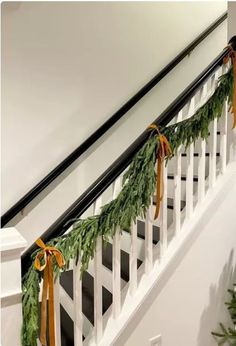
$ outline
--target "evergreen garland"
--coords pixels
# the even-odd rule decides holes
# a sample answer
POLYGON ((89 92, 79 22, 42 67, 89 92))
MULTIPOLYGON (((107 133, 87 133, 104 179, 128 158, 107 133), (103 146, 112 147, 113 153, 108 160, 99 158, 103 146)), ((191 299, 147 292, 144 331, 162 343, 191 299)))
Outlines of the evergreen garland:
POLYGON ((213 94, 203 106, 199 108, 195 114, 190 118, 164 128, 160 130, 167 138, 173 150, 175 153, 179 146, 184 145, 186 149, 191 143, 196 141, 199 137, 203 139, 207 139, 209 135, 209 125, 215 118, 219 119, 221 117, 224 104, 224 102, 229 95, 229 102, 232 103, 233 93, 233 88, 234 82, 233 69, 231 68, 228 73, 222 75, 219 79, 218 86, 213 94))
MULTIPOLYGON (((150 137, 141 149, 135 156, 123 178, 122 190, 116 198, 101 208, 101 213, 86 219, 79 219, 75 221, 72 231, 64 236, 55 238, 46 244, 50 246, 54 246, 62 252, 66 264, 64 270, 69 267, 70 260, 80 258, 81 262, 81 273, 87 270, 89 262, 94 256, 95 249, 98 236, 102 236, 104 243, 108 242, 114 235, 118 228, 121 233, 123 229, 129 230, 131 226, 132 221, 136 221, 137 217, 144 217, 148 208, 151 203, 151 199, 154 193, 156 180, 155 165, 157 153, 159 146, 158 136, 156 131, 150 131, 150 137)), ((221 116, 224 102, 228 97, 231 103, 233 91, 233 70, 232 67, 227 73, 220 77, 218 86, 214 93, 202 107, 190 118, 173 125, 159 129, 167 138, 171 146, 174 154, 179 146, 183 145, 187 148, 189 144, 196 141, 199 137, 207 139, 209 132, 209 125, 212 120, 221 116)), ((33 263, 36 255, 40 249, 32 254, 32 264, 27 273, 23 279, 23 313, 22 346, 37 346, 37 339, 39 331, 39 304, 38 300, 39 290, 39 284, 42 277, 42 273, 38 272, 34 267, 33 263)), ((55 276, 58 277, 61 272, 54 263, 54 268, 55 276)))
MULTIPOLYGON (((223 345, 226 343, 232 346, 236 346, 236 329, 231 328, 227 328, 221 323, 219 323, 220 328, 222 332, 212 332, 212 335, 216 337, 218 340, 218 345, 223 345)), ((231 301, 225 303, 227 307, 230 314, 230 316, 234 326, 236 327, 236 291, 234 290, 228 290, 231 296, 231 301)), ((236 284, 233 286, 236 287, 236 284)))

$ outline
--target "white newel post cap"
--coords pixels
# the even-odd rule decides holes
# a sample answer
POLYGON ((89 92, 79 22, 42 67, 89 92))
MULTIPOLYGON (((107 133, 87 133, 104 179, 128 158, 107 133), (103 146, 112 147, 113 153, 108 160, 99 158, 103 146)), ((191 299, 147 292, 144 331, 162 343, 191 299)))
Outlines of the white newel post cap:
POLYGON ((26 240, 21 235, 15 228, 5 228, 0 230, 0 242, 1 264, 1 290, 0 294, 1 300, 1 346, 16 346, 21 345, 20 337, 22 321, 22 305, 21 301, 22 297, 21 274, 21 255, 27 244, 26 240))

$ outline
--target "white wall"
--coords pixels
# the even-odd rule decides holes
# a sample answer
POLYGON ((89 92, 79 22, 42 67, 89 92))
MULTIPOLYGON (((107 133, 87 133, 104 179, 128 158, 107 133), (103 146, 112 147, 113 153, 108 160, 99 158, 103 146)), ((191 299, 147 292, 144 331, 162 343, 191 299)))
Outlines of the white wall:
MULTIPOLYGON (((2 6, 3 86, 2 109, 2 207, 4 212, 78 145, 125 101, 207 26, 226 10, 226 2, 168 2, 138 2, 134 3, 124 2, 86 2, 34 2, 4 2, 2 6)), ((16 225, 30 243, 46 229, 127 147, 140 133, 180 92, 217 55, 227 42, 226 33, 227 26, 225 22, 202 44, 167 78, 135 107, 132 111, 69 170, 62 178, 49 189, 26 210, 23 219, 19 216, 12 224, 16 225)))
POLYGON ((230 178, 220 191, 195 228, 196 234, 191 241, 192 245, 185 246, 185 251, 181 251, 181 257, 176 261, 164 283, 158 283, 149 296, 142 305, 136 316, 127 327, 122 336, 114 345, 119 346, 132 346, 136 345, 151 346, 149 339, 161 334, 162 338, 161 346, 215 346, 216 342, 211 335, 211 331, 219 331, 218 323, 223 322, 227 326, 231 326, 230 319, 224 302, 230 300, 226 289, 231 288, 236 279, 235 205, 236 201, 236 165, 230 178))

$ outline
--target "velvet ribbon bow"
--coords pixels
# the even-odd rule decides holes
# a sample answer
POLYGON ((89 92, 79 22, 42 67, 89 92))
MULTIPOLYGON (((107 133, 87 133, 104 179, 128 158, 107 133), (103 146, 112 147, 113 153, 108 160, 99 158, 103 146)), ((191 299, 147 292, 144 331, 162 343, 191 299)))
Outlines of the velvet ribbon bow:
POLYGON ((159 129, 156 124, 152 124, 150 125, 149 125, 148 129, 153 129, 157 131, 158 135, 159 147, 157 151, 157 164, 156 185, 156 208, 155 212, 154 219, 157 219, 159 215, 161 203, 163 199, 164 191, 163 169, 163 168, 165 157, 169 157, 172 155, 172 151, 169 143, 166 137, 160 133, 159 129))
POLYGON ((47 341, 46 340, 47 312, 47 296, 49 300, 49 318, 48 322, 49 326, 49 340, 50 346, 55 346, 55 332, 54 309, 54 289, 53 270, 54 258, 57 265, 61 268, 65 263, 64 258, 62 254, 59 250, 54 247, 46 246, 42 240, 38 239, 36 243, 42 250, 37 254, 35 260, 34 265, 36 269, 43 272, 43 286, 41 308, 41 318, 40 337, 40 341, 43 346, 46 346, 47 341))

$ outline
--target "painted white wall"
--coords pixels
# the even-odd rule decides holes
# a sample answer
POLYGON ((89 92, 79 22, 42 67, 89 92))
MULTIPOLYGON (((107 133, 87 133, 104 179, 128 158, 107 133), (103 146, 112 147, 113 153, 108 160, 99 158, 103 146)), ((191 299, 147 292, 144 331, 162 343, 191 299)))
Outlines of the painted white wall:
MULTIPOLYGON (((124 2, 108 3, 58 2, 14 3, 6 2, 2 4, 3 50, 2 67, 3 89, 2 106, 3 110, 2 125, 2 208, 4 212, 78 145, 136 91, 207 26, 226 10, 226 2, 170 2, 166 3, 158 2, 124 2)), ((18 217, 13 222, 30 243, 34 241, 127 147, 141 132, 215 57, 225 45, 227 41, 227 26, 225 22, 187 58, 122 120, 67 172, 25 211, 24 218, 18 217)))
POLYGON ((162 336, 161 346, 171 346, 175 345, 188 346, 215 346, 216 342, 211 335, 211 331, 218 330, 218 323, 223 322, 227 326, 232 326, 224 302, 230 300, 226 289, 231 288, 236 279, 236 253, 235 230, 235 220, 236 184, 234 184, 236 177, 236 167, 234 163, 232 174, 226 183, 216 196, 211 204, 195 227, 196 232, 191 241, 191 246, 186 246, 180 257, 175 262, 164 280, 156 285, 140 308, 134 319, 129 323, 120 338, 114 345, 119 346, 130 346, 137 345, 148 346, 152 344, 148 340, 158 335, 162 336))

